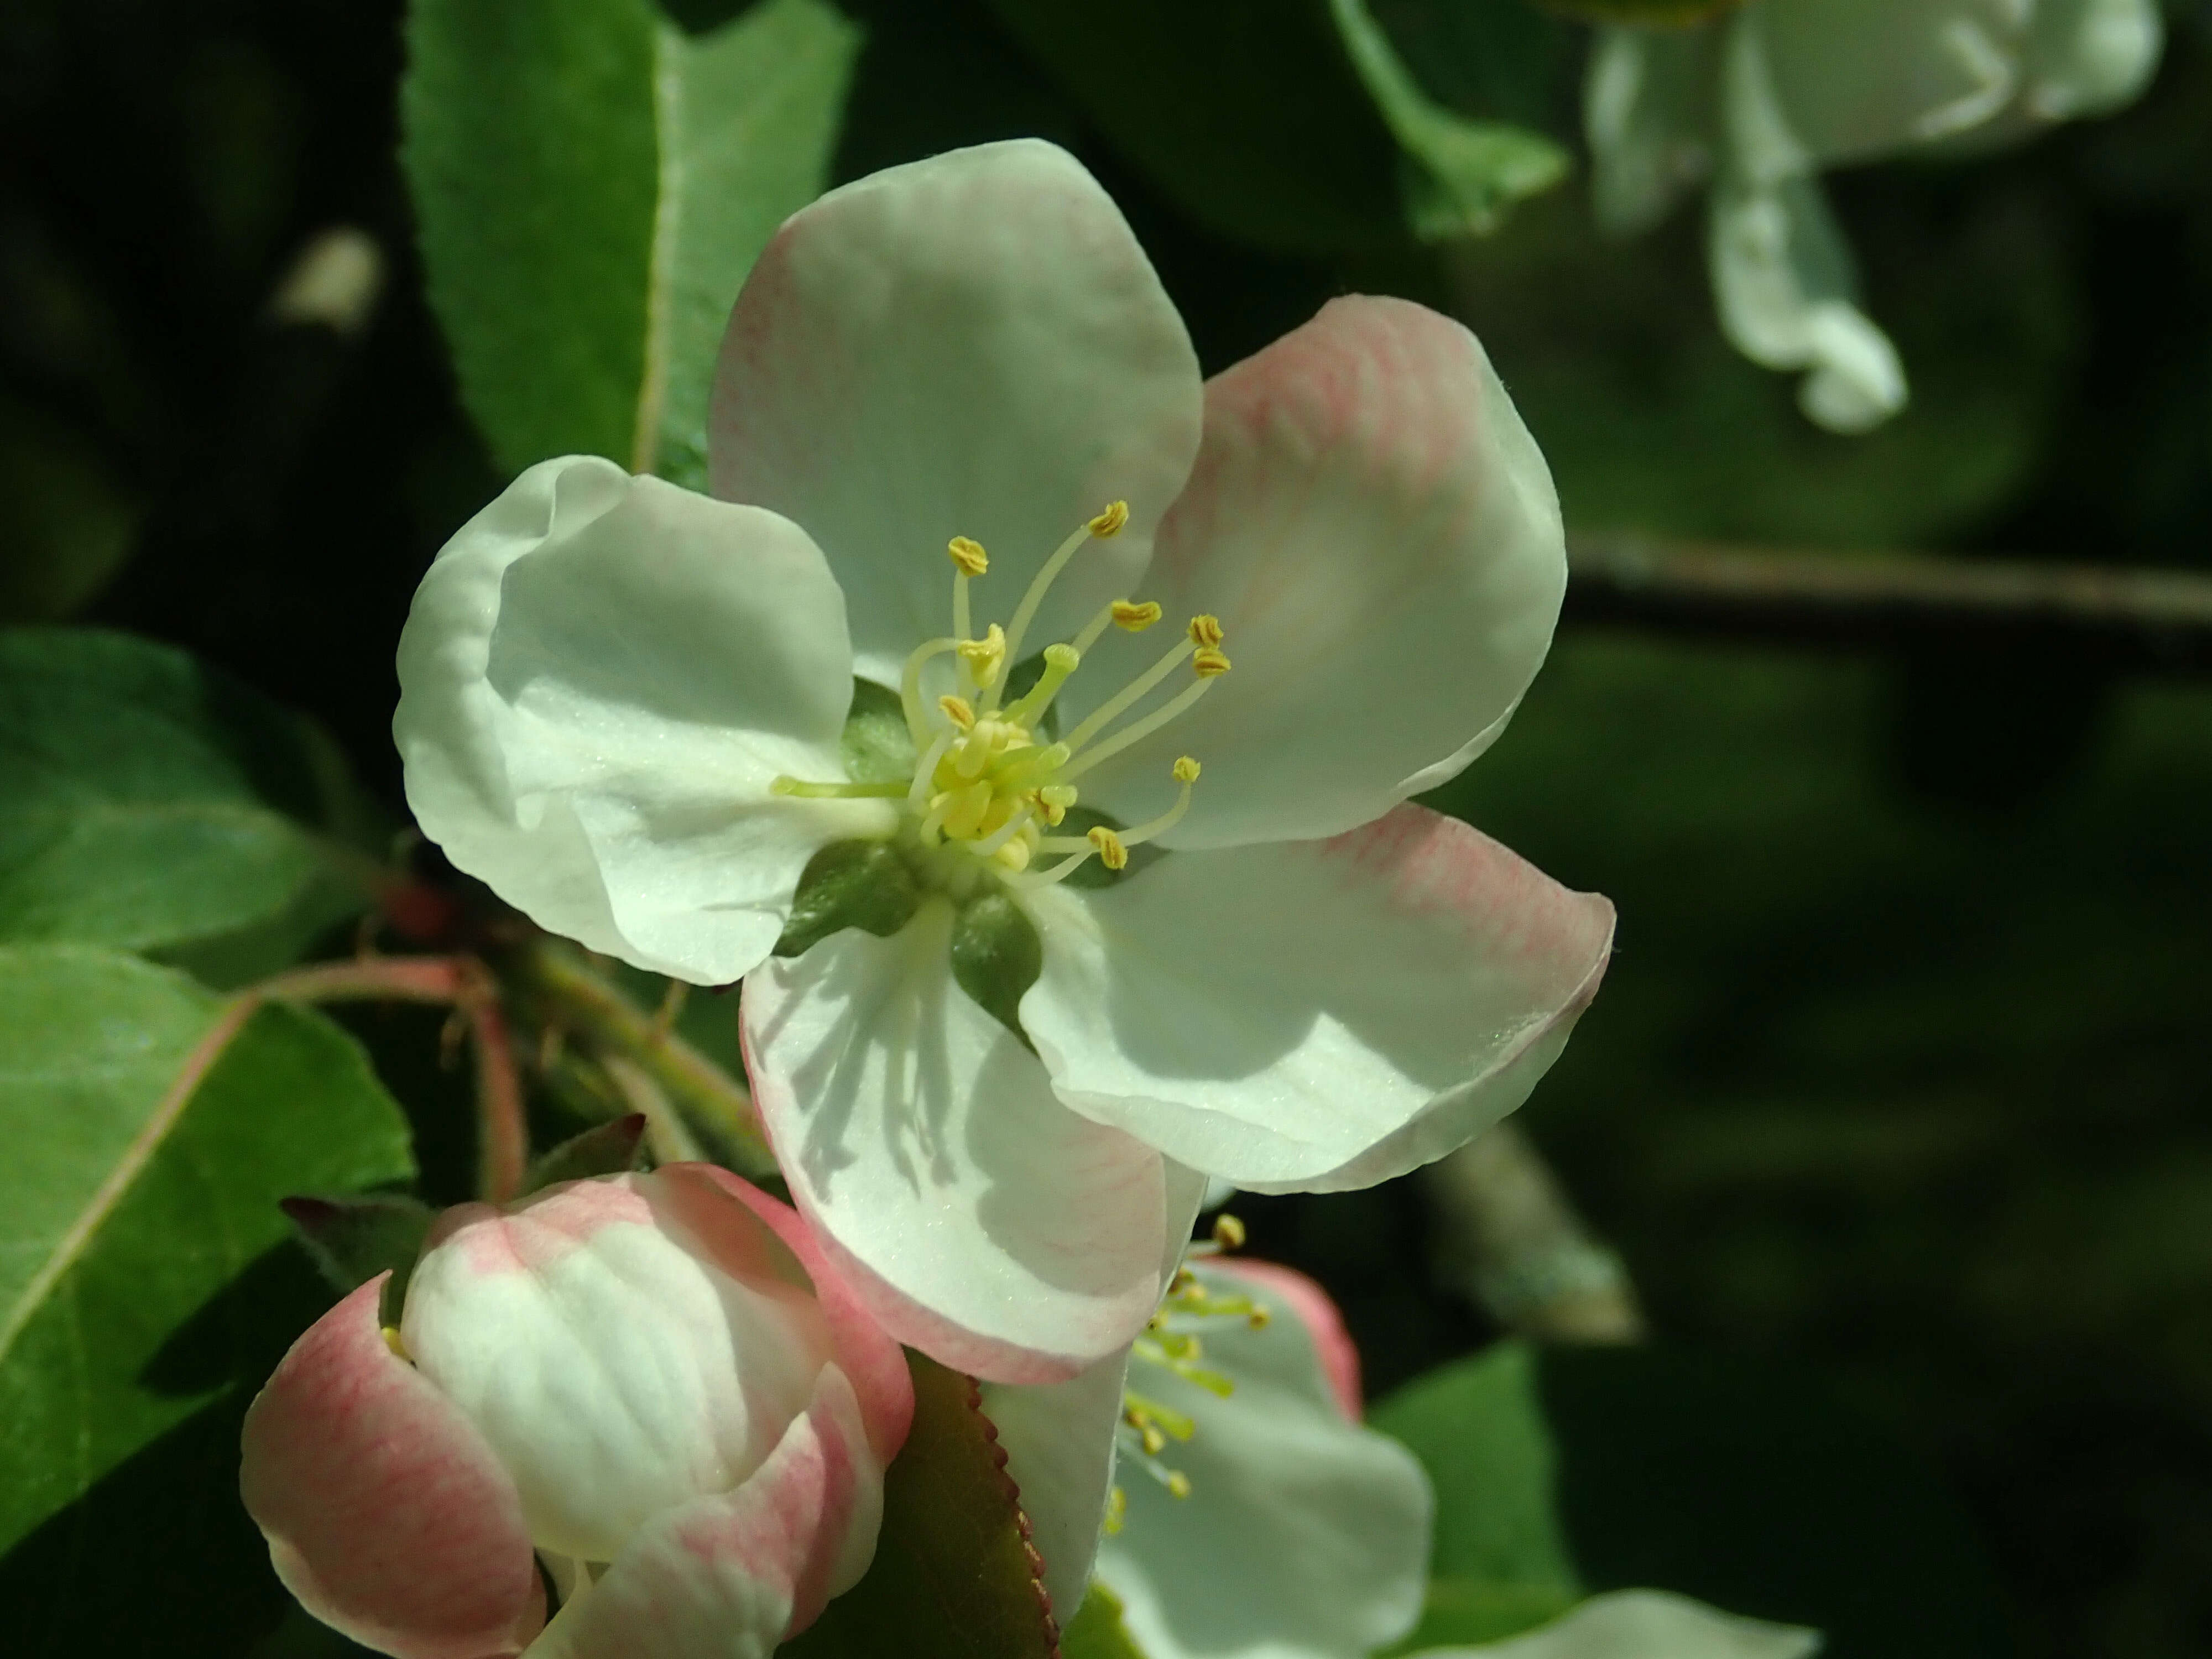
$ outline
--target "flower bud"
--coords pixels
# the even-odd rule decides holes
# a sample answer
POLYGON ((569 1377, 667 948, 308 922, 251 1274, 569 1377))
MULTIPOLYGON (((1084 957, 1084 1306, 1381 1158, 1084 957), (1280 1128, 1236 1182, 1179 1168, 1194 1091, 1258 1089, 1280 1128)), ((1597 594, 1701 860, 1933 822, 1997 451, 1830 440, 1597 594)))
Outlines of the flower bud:
POLYGON ((309 1330, 282 1363, 246 1417, 241 1487, 282 1579, 310 1612, 356 1641, 401 1659, 476 1659, 526 1651, 536 1659, 591 1659, 645 1650, 670 1659, 769 1652, 866 1570, 880 1515, 882 1471, 905 1435, 913 1401, 902 1357, 823 1265, 796 1214, 722 1170, 693 1164, 555 1187, 504 1209, 465 1204, 441 1217, 414 1273, 397 1330, 379 1327, 381 1278, 354 1292, 309 1330), (550 1625, 533 1551, 562 1595, 550 1625))

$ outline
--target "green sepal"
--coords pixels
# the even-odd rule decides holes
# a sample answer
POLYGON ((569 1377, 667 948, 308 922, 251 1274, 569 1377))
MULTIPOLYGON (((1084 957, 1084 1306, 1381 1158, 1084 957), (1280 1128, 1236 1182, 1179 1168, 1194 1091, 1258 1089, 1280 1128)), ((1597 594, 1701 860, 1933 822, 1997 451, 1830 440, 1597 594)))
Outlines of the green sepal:
POLYGON ((950 951, 953 976, 963 992, 1030 1046, 1018 1020, 1020 999, 1040 975, 1042 963, 1042 941, 1033 921, 1011 896, 1000 890, 981 896, 962 908, 955 923, 950 951))
POLYGON ((389 1269, 392 1275, 380 1297, 380 1317, 386 1325, 398 1325, 407 1283, 437 1212, 420 1200, 405 1194, 372 1194, 349 1196, 294 1196, 279 1204, 311 1261, 337 1290, 347 1294, 389 1269))
POLYGON ((850 840, 825 846, 812 857, 802 872, 785 931, 773 949, 776 957, 795 957, 836 932, 852 927, 883 938, 897 933, 912 917, 922 897, 909 866, 887 842, 850 840))
POLYGON ((631 1113, 592 1127, 564 1141, 535 1161, 526 1174, 521 1191, 526 1194, 562 1182, 630 1172, 644 1166, 644 1137, 647 1121, 642 1114, 631 1113))
POLYGON ((853 699, 841 738, 841 751, 848 780, 860 783, 905 782, 912 777, 918 757, 898 693, 872 682, 855 678, 853 699))

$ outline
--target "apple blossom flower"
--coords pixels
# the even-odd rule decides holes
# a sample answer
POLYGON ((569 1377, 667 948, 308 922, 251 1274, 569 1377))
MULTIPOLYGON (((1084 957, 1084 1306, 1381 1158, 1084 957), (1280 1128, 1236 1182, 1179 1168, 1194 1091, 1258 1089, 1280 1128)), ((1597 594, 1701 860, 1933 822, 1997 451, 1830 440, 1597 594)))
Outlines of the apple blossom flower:
POLYGON ((1044 1564, 1047 1590, 1063 1620, 1074 1615, 1094 1571, 1121 1602, 1124 1621, 1147 1659, 1358 1659, 1403 1637, 1419 1619, 1427 1578, 1434 1498, 1421 1465, 1396 1441, 1361 1426, 1358 1359, 1334 1304, 1310 1279, 1273 1264, 1237 1257, 1193 1262, 1133 1350, 1066 1383, 988 1388, 984 1395, 1044 1564))
POLYGON ((1850 252, 1817 180, 1820 169, 1918 149, 1987 148, 2067 119, 2111 112, 2135 99, 2159 63, 2163 27, 2157 0, 1759 0, 1693 30, 1601 29, 1585 83, 1585 118, 1600 223, 1625 235, 1656 223, 1684 189, 1711 175, 1708 262, 1722 325, 1738 350, 1766 368, 1807 370, 1799 397, 1808 417, 1840 433, 1867 431, 1903 409, 1908 394, 1903 368, 1887 336, 1859 309, 1850 252))
POLYGON ((1822 1645, 1819 1632, 1729 1614, 1684 1596, 1651 1589, 1627 1589, 1595 1595, 1546 1626, 1495 1643, 1421 1650, 1413 1659, 1809 1659, 1822 1645))
POLYGON ((1027 140, 960 151, 869 177, 829 194, 782 227, 737 301, 719 367, 709 441, 713 500, 586 457, 538 465, 456 535, 425 578, 401 642, 396 733, 417 820, 453 860, 548 928, 645 969, 702 984, 744 980, 741 1019, 757 1103, 796 1201, 886 1328, 954 1367, 1000 1381, 1064 1380, 1127 1345, 1158 1304, 1208 1175, 1264 1190, 1362 1187, 1440 1156, 1519 1105, 1559 1052, 1607 960, 1613 911, 1407 798, 1454 775, 1498 737, 1547 653, 1565 579, 1560 514, 1546 465, 1472 334, 1419 305, 1353 297, 1207 383, 1177 314, 1111 199, 1063 150, 1027 140))
POLYGON ((408 1284, 396 1328, 381 1323, 386 1273, 350 1293, 296 1342, 247 1412, 240 1489, 283 1581, 309 1613, 358 1643, 400 1659, 610 1659, 648 1649, 660 1659, 763 1657, 860 1577, 873 1557, 884 1468, 904 1439, 914 1404, 904 1358, 824 1267, 796 1213, 721 1170, 682 1164, 548 1188, 504 1209, 465 1204, 441 1216, 408 1284), (540 1561, 562 1597, 548 1624, 540 1561))

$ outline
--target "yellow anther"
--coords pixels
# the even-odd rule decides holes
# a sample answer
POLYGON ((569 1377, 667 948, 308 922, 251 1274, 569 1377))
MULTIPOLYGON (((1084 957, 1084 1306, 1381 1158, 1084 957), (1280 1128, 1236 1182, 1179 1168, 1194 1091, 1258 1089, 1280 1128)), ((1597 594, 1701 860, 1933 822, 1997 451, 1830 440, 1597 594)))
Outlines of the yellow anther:
POLYGON ((1049 826, 1056 827, 1065 820, 1066 807, 1050 799, 1044 790, 1033 791, 1030 797, 1037 816, 1049 826))
POLYGON ((974 684, 979 688, 987 688, 994 683, 1005 659, 1006 638, 1002 626, 994 623, 981 639, 962 641, 956 647, 958 655, 969 670, 974 684))
POLYGON ((1218 647, 1225 637, 1224 629, 1218 617, 1209 614, 1200 614, 1192 618, 1188 625, 1188 636, 1194 646, 1208 648, 1218 647))
POLYGON ((994 793, 988 781, 980 781, 957 792, 948 807, 942 823, 944 832, 949 836, 963 840, 975 838, 993 803, 994 793))
POLYGON ((1271 1311, 1264 1306, 1255 1306, 1248 1316, 1248 1326, 1254 1330, 1262 1330, 1268 1327, 1272 1320, 1271 1311))
POLYGON ((1110 538, 1118 533, 1127 524, 1129 514, 1127 501, 1118 500, 1112 502, 1098 514, 1088 521, 1087 527, 1092 536, 1102 539, 1110 538))
POLYGON ((975 722, 975 715, 972 705, 965 699, 956 695, 947 694, 938 698, 938 708, 954 726, 964 731, 972 729, 975 722))
POLYGON ((1172 775, 1177 782, 1187 784, 1194 783, 1200 776, 1201 769, 1199 762, 1192 757, 1183 755, 1175 762, 1172 769, 1172 775))
POLYGON ((1107 1536, 1117 1535, 1126 1523, 1127 1506, 1127 1493, 1117 1484, 1109 1490, 1104 1516, 1103 1530, 1107 1536))
POLYGON ((1224 1212, 1217 1216, 1212 1231, 1214 1243, 1225 1251, 1243 1248, 1247 1240, 1248 1233, 1245 1224, 1236 1215, 1224 1212))
POLYGON ((1229 672, 1231 665, 1229 659, 1218 650, 1212 647, 1202 647, 1194 653, 1192 660, 1194 669, 1200 679, 1210 679, 1229 672))
POLYGON ((987 573, 988 560, 985 549, 973 539, 963 536, 957 536, 947 544, 948 555, 961 573, 969 577, 979 577, 987 573))
POLYGON ((1162 606, 1157 602, 1148 601, 1139 603, 1118 599, 1110 605, 1111 620, 1115 626, 1130 632, 1140 632, 1158 623, 1163 616, 1162 606))
POLYGON ((395 1327, 385 1326, 380 1328, 380 1334, 385 1345, 393 1355, 403 1361, 412 1364, 411 1358, 404 1346, 400 1331, 395 1327))
POLYGON ((1166 1483, 1170 1493, 1178 1499, 1188 1498, 1192 1490, 1192 1485, 1187 1474, 1179 1470, 1173 1470, 1169 1473, 1166 1483))
POLYGON ((1101 863, 1107 870, 1118 872, 1125 868, 1128 861, 1127 849, 1118 834, 1103 824, 1090 829, 1086 837, 1098 854, 1101 863))

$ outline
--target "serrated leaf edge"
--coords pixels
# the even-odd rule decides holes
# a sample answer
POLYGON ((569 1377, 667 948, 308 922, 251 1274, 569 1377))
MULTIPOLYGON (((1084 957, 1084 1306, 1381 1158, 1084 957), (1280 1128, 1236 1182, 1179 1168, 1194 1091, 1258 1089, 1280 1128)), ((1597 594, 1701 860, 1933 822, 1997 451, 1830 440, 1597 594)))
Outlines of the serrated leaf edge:
POLYGON ((1061 1659, 1061 1632, 1044 1578, 1044 1560, 1036 1547, 1032 1525, 1021 1501, 1020 1487, 1009 1471, 1010 1455, 1000 1442, 998 1428, 983 1407, 981 1386, 975 1377, 963 1376, 968 1407, 981 1427, 994 1468, 999 1475, 1013 1510, 1017 1528, 1029 1565, 1030 1580, 1044 1627, 1050 1659, 1061 1659))

